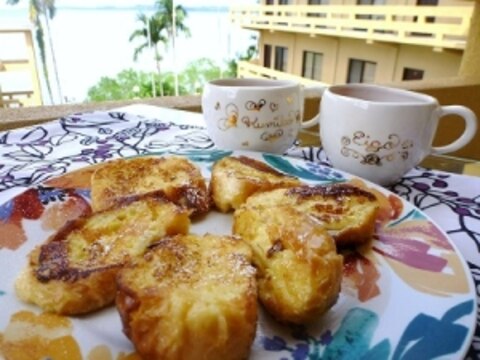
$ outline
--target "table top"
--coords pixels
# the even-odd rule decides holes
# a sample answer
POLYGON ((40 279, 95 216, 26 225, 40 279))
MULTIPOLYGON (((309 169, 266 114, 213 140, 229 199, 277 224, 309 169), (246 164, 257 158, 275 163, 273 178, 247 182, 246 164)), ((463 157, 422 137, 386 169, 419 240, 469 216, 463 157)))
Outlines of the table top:
MULTIPOLYGON (((144 105, 134 105, 107 112, 96 112, 71 115, 55 121, 29 127, 0 132, 0 204, 20 193, 31 186, 73 170, 115 158, 146 154, 150 152, 167 151, 173 152, 183 149, 209 149, 214 146, 206 132, 201 114, 144 105)), ((410 202, 428 216, 446 232, 466 259, 479 295, 480 283, 480 178, 472 176, 416 167, 388 189, 410 202)), ((300 142, 287 151, 285 155, 319 163, 329 166, 328 161, 321 147, 300 142)), ((480 324, 477 318, 477 324, 472 345, 469 350, 468 358, 480 358, 480 324)))

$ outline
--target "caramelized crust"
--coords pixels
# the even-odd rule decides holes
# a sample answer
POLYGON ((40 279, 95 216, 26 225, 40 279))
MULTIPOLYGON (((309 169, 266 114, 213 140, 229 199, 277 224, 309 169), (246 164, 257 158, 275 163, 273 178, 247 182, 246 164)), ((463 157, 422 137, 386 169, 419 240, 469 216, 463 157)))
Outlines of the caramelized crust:
POLYGON ((342 275, 343 257, 337 254, 334 240, 314 219, 291 208, 285 206, 276 208, 264 208, 242 207, 234 212, 233 233, 240 236, 251 246, 253 253, 253 261, 257 269, 257 278, 259 297, 266 309, 279 321, 300 324, 310 322, 324 313, 334 305, 338 297, 340 290, 342 275))
POLYGON ((126 200, 117 206, 70 222, 43 244, 30 254, 29 263, 15 283, 17 294, 22 300, 36 304, 47 311, 68 315, 86 313, 100 308, 112 303, 116 292, 115 277, 119 270, 129 259, 143 254, 148 246, 163 236, 188 232, 190 223, 187 211, 161 198, 148 196, 126 200))
POLYGON ((153 192, 163 192, 166 198, 176 204, 188 208, 195 216, 209 211, 209 198, 206 184, 199 169, 186 158, 178 156, 160 157, 144 157, 129 159, 121 159, 110 161, 95 171, 91 179, 91 189, 92 207, 94 211, 105 209, 113 205, 120 199, 131 196, 153 192))
POLYGON ((210 186, 210 192, 213 202, 220 211, 225 212, 236 209, 242 205, 249 196, 257 192, 265 191, 280 188, 292 187, 301 185, 301 182, 297 179, 278 172, 264 163, 254 159, 243 156, 238 157, 225 157, 214 164, 212 171, 210 186))
POLYGON ((131 339, 139 355, 145 359, 247 359, 255 335, 257 314, 255 270, 250 264, 251 252, 248 246, 239 239, 229 236, 216 236, 207 234, 203 236, 191 235, 166 238, 154 245, 142 258, 134 260, 130 265, 121 270, 117 278, 118 290, 116 302, 123 324, 125 334, 131 339))
POLYGON ((279 189, 253 195, 246 201, 245 206, 251 208, 259 208, 284 206, 291 207, 315 217, 333 236, 338 246, 358 245, 367 242, 372 238, 375 228, 375 222, 379 207, 377 200, 373 194, 369 192, 349 184, 338 184, 325 186, 303 186, 287 189, 279 189))

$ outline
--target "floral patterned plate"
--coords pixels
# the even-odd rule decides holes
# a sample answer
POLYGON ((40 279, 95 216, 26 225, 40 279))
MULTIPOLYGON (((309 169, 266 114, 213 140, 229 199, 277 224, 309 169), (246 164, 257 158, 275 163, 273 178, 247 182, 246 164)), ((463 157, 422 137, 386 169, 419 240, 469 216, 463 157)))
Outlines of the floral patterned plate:
MULTIPOLYGON (((444 232, 414 206, 382 188, 339 171, 306 161, 269 154, 236 152, 258 159, 282 172, 296 176, 309 184, 326 184, 334 182, 350 182, 374 192, 380 200, 381 208, 373 241, 367 245, 344 253, 344 278, 340 297, 336 305, 325 315, 306 327, 279 325, 261 310, 256 337, 251 352, 251 359, 402 359, 463 358, 473 337, 476 301, 473 283, 464 260, 444 232)), ((41 312, 39 308, 20 302, 14 294, 14 281, 21 268, 25 266, 28 252, 68 220, 89 212, 90 176, 94 168, 90 167, 75 171, 33 187, 0 206, 0 354, 9 359, 138 359, 131 344, 122 332, 120 319, 114 307, 80 317, 63 317, 41 312)), ((192 232, 231 233, 231 216, 212 211, 203 221, 192 224, 192 232)), ((232 153, 218 150, 183 153, 199 166, 208 180, 213 162, 232 153)))

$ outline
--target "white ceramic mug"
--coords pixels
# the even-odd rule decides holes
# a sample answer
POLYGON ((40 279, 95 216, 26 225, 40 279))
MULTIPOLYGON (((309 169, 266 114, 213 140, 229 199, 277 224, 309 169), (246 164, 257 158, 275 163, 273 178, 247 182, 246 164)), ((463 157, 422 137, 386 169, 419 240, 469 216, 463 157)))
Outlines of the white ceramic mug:
MULTIPOLYGON (((310 126, 317 122, 318 118, 314 118, 310 122, 302 123, 304 102, 304 88, 296 82, 287 80, 257 79, 244 78, 242 79, 221 79, 208 82, 204 87, 202 98, 202 110, 206 124, 208 133, 218 148, 234 150, 238 149, 277 153, 282 153, 292 146, 297 137, 300 128, 310 126)), ((323 92, 324 88, 311 88, 309 92, 323 92)))
POLYGON ((464 106, 440 106, 435 98, 420 93, 368 84, 348 84, 331 87, 325 90, 321 100, 320 121, 320 138, 326 154, 333 166, 382 185, 392 184, 424 159, 428 154, 440 154, 456 151, 471 141, 477 131, 477 121, 474 113, 464 106), (440 118, 448 114, 456 114, 464 119, 466 126, 462 135, 452 143, 441 147, 433 147, 432 143, 440 118))

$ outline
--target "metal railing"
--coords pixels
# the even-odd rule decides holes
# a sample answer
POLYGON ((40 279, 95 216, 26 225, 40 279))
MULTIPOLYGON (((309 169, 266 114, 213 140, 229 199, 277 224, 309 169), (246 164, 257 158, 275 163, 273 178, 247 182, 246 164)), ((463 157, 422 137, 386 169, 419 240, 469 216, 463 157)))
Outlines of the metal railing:
POLYGON ((268 5, 234 6, 230 7, 230 18, 233 23, 248 29, 294 32, 315 35, 325 35, 364 39, 368 41, 380 41, 429 46, 440 49, 444 48, 453 49, 465 49, 473 8, 473 6, 415 6, 393 5, 268 5))

